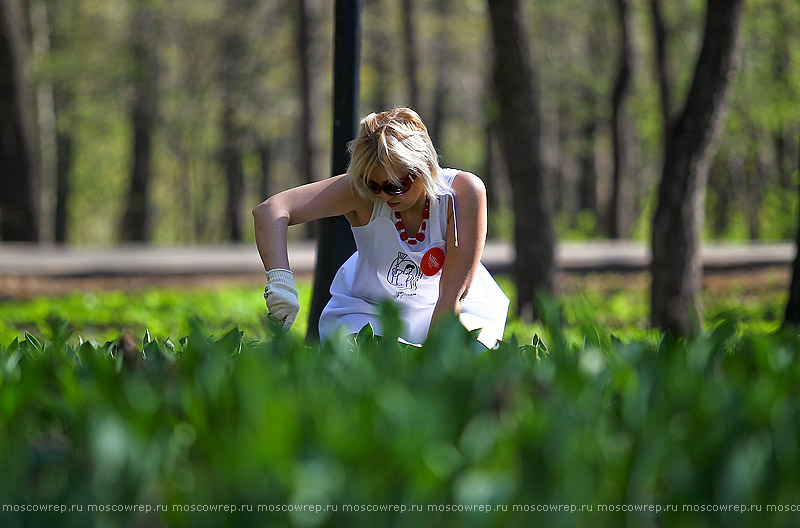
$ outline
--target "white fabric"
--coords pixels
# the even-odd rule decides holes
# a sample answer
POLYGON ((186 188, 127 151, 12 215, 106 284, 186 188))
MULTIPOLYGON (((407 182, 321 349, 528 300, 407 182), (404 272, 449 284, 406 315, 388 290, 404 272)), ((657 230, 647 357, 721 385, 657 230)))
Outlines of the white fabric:
MULTIPOLYGON (((380 335, 379 303, 388 298, 395 298, 404 326, 401 338, 413 343, 421 343, 427 336, 431 317, 438 298, 441 269, 429 278, 422 271, 422 258, 430 248, 437 247, 446 250, 448 195, 437 198, 431 198, 428 224, 424 241, 412 246, 401 240, 394 223, 393 212, 381 199, 375 203, 370 220, 366 225, 352 227, 357 250, 339 269, 331 285, 331 298, 321 314, 319 328, 321 338, 325 339, 341 327, 347 333, 356 333, 369 322, 380 335)), ((509 300, 483 265, 480 263, 466 297, 462 303, 460 321, 469 330, 482 328, 478 339, 490 349, 502 338, 509 304, 509 300)), ((442 168, 442 175, 451 184, 459 170, 442 168)))
POLYGON ((289 330, 295 320, 300 308, 298 293, 294 287, 293 274, 290 270, 276 268, 266 272, 267 282, 264 295, 267 307, 269 311, 268 317, 280 323, 285 330, 289 330))

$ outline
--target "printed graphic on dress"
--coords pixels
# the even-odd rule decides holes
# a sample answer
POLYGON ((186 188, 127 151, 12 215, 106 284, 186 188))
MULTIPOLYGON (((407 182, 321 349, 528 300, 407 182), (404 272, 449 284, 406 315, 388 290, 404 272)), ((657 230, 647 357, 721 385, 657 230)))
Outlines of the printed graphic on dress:
POLYGON ((417 282, 420 278, 422 274, 421 270, 413 261, 409 259, 407 254, 402 252, 398 252, 398 256, 394 260, 390 266, 387 276, 387 281, 401 290, 413 291, 417 289, 417 282))

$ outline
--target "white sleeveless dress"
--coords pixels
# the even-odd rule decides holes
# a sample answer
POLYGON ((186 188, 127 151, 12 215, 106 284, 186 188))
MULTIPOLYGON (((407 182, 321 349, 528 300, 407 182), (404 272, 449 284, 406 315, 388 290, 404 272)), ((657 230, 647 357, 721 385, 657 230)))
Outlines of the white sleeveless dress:
MULTIPOLYGON (((449 194, 438 198, 431 198, 426 240, 411 246, 400 238, 391 209, 382 199, 375 203, 370 220, 366 225, 352 228, 357 250, 339 269, 330 288, 331 298, 321 314, 319 325, 320 338, 325 339, 341 328, 347 333, 356 333, 369 322, 380 335, 379 304, 387 298, 395 299, 404 327, 400 337, 412 343, 422 343, 427 335, 432 314, 438 300, 442 261, 446 256, 447 208, 449 194)), ((477 339, 491 349, 502 338, 509 304, 509 300, 483 265, 479 264, 466 298, 462 302, 460 321, 468 330, 482 329, 477 339)), ((442 176, 451 184, 460 170, 454 169, 441 169, 442 176)), ((458 237, 456 224, 456 246, 458 237)))

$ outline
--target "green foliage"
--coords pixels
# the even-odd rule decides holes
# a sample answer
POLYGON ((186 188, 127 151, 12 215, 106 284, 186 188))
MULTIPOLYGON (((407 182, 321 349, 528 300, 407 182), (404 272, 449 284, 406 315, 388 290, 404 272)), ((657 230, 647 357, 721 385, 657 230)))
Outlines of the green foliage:
POLYGON ((216 339, 195 320, 187 337, 174 341, 146 333, 141 341, 80 342, 62 322, 53 321, 43 342, 29 334, 0 348, 0 497, 5 504, 124 504, 167 505, 168 511, 156 513, 2 513, 2 525, 117 526, 140 525, 195 526, 525 526, 530 524, 584 526, 657 525, 670 526, 748 526, 757 520, 782 526, 793 514, 766 514, 765 504, 793 504, 800 488, 797 378, 800 373, 800 337, 789 329, 766 335, 741 336, 734 321, 724 320, 696 339, 621 340, 583 321, 581 342, 570 342, 560 307, 541 298, 545 337, 521 343, 513 336, 494 350, 487 350, 453 318, 440 324, 421 348, 398 343, 399 319, 392 305, 384 306, 382 338, 367 327, 356 335, 313 345, 304 344, 298 335, 267 326, 265 339, 251 342, 237 327, 216 339), (336 505, 336 512, 202 513, 173 510, 172 505, 279 504, 336 505), (682 505, 760 504, 762 514, 684 512, 682 505), (345 512, 345 504, 421 504, 424 512, 345 512), (529 513, 513 507, 552 504, 593 505, 592 513, 529 513), (676 505, 677 511, 650 513, 600 512, 597 505, 676 505), (491 514, 428 512, 428 505, 501 505, 491 514))

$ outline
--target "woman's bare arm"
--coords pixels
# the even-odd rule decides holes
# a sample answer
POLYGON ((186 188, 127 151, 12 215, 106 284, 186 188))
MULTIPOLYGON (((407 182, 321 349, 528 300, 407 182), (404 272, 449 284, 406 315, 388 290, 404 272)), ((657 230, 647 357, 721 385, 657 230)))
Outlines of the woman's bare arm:
POLYGON ((460 172, 453 182, 456 217, 452 218, 448 214, 448 223, 446 243, 446 255, 439 286, 439 297, 431 319, 431 328, 447 313, 460 313, 461 303, 466 296, 473 277, 478 268, 485 243, 487 228, 487 215, 486 192, 483 182, 472 173, 460 172), (455 245, 455 228, 456 224, 458 228, 458 246, 455 245))
POLYGON ((327 217, 347 214, 355 212, 359 220, 370 213, 373 205, 356 194, 344 174, 321 181, 286 190, 267 199, 253 209, 256 242, 265 270, 280 268, 289 269, 287 245, 287 226, 294 225, 327 217))

